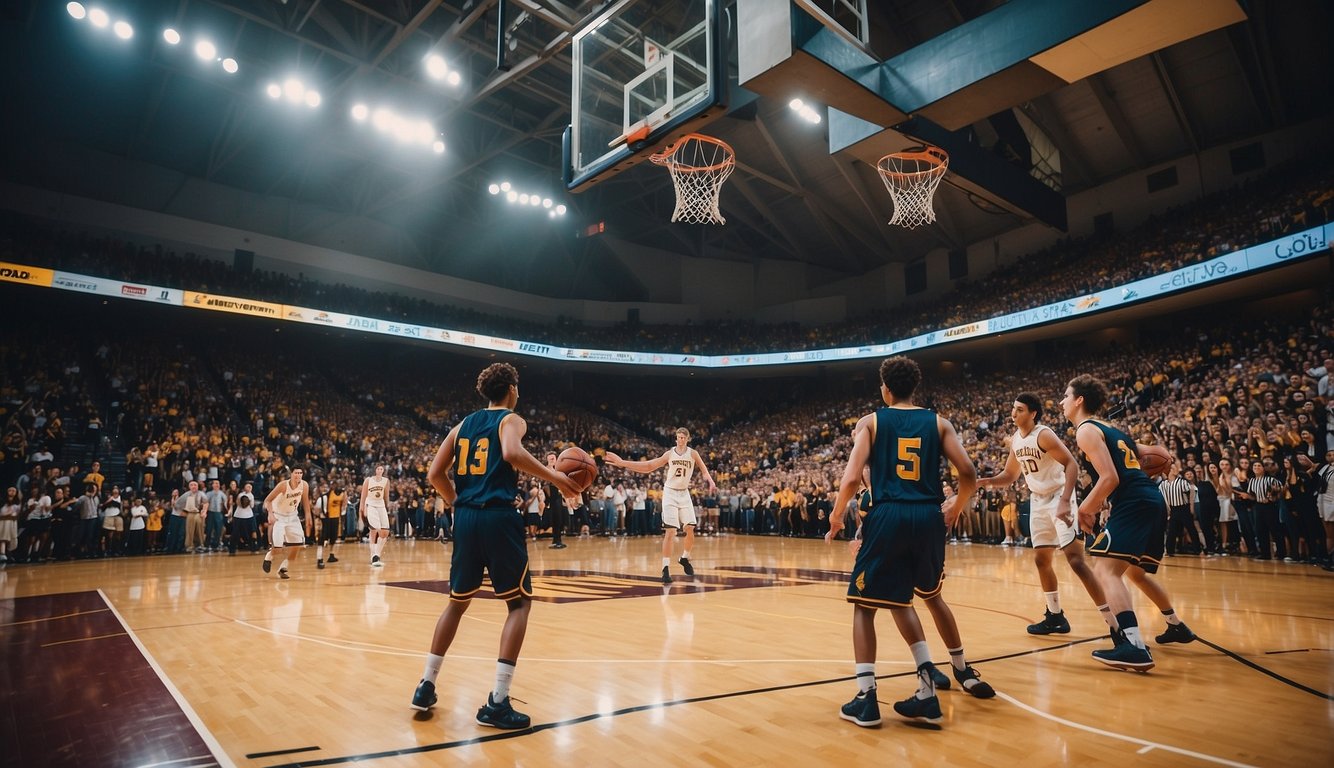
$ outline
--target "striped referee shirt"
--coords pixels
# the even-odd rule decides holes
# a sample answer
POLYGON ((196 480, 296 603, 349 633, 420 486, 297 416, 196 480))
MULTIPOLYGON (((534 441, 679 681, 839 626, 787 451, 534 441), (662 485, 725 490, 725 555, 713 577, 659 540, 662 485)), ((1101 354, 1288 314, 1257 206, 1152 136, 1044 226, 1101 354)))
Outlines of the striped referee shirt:
POLYGON ((1170 507, 1181 507, 1188 506, 1191 502, 1191 495, 1196 490, 1194 485, 1179 474, 1176 478, 1163 481, 1159 486, 1160 492, 1170 507))
POLYGON ((1274 476, 1266 475, 1262 477, 1253 477, 1249 479, 1247 486, 1247 492, 1253 495, 1256 503, 1276 503, 1283 488, 1283 483, 1274 476))

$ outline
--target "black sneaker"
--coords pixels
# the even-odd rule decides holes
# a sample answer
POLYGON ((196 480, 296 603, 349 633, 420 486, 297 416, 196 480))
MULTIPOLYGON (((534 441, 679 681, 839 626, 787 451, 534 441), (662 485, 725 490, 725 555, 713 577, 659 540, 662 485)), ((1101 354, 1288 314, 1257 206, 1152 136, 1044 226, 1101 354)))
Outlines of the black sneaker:
POLYGON ((926 667, 929 676, 934 686, 938 690, 948 690, 951 686, 951 682, 948 676, 938 670, 933 662, 927 662, 922 666, 926 667))
POLYGON ((851 701, 841 706, 840 717, 862 727, 874 727, 881 724, 881 718, 876 697, 877 688, 873 686, 870 690, 859 692, 851 701))
POLYGON ((1055 614, 1046 609, 1043 621, 1027 626, 1027 632, 1034 635, 1065 634, 1069 633, 1071 629, 1063 611, 1055 614))
POLYGON ((934 695, 926 699, 919 699, 915 694, 908 698, 893 705, 895 712, 906 719, 938 725, 944 720, 940 709, 938 697, 934 695))
MULTIPOLYGON (((953 668, 953 675, 963 689, 976 698, 985 699, 994 698, 995 690, 987 683, 980 680, 980 676, 972 666, 968 666, 962 671, 953 668)), ((937 688, 941 687, 937 683, 937 688)))
POLYGON ((1128 642, 1115 646, 1111 649, 1093 651, 1092 655, 1094 659, 1108 665, 1119 669, 1146 672, 1153 668, 1154 664, 1152 657, 1147 649, 1140 648, 1128 642))
POLYGON ((477 711, 476 722, 481 725, 507 730, 517 730, 529 728, 531 723, 529 716, 515 711, 510 704, 510 697, 506 696, 499 702, 493 701, 492 695, 488 694, 487 703, 477 711))
POLYGON ((669 573, 668 567, 664 566, 662 569, 661 579, 663 584, 671 584, 673 581, 669 573))
POLYGON ((332 564, 338 562, 338 559, 335 555, 331 553, 327 560, 327 563, 332 564))
POLYGON ((683 566, 686 576, 694 576, 694 569, 688 558, 682 557, 677 561, 683 566))
POLYGON ((423 679, 419 683, 412 698, 411 705, 412 708, 419 711, 427 711, 436 704, 437 700, 434 683, 423 679))
POLYGON ((317 559, 317 569, 323 570, 325 567, 325 561, 322 559, 317 559))
POLYGON ((371 560, 370 565, 377 568, 383 567, 383 563, 379 555, 374 555, 371 560))
POLYGON ((279 577, 284 580, 290 579, 287 568, 279 568, 279 577))
POLYGON ((266 559, 262 561, 262 568, 264 573, 270 573, 272 569, 272 560, 266 559))
POLYGON ((1155 643, 1159 645, 1174 643, 1190 643, 1197 639, 1195 634, 1183 623, 1169 624, 1165 632, 1155 637, 1155 643))

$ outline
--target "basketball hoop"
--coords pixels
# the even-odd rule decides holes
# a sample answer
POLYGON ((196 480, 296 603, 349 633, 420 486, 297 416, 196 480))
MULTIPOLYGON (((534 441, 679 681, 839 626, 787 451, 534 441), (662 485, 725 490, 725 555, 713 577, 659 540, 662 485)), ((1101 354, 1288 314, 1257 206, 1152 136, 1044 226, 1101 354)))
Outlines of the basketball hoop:
POLYGON ((726 224, 719 208, 720 188, 736 167, 733 149, 723 140, 699 134, 689 134, 649 158, 653 162, 667 167, 671 174, 677 195, 677 202, 671 222, 726 224))
POLYGON ((888 224, 912 228, 935 221, 935 214, 932 203, 934 194, 948 167, 948 153, 938 148, 929 146, 917 150, 889 154, 881 158, 876 167, 894 201, 894 212, 888 224))

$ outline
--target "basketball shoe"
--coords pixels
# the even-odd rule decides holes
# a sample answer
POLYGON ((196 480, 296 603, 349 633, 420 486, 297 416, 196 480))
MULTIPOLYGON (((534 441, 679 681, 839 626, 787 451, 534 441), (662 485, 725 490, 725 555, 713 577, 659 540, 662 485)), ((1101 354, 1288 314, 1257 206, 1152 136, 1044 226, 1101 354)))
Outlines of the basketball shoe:
POLYGON ((1053 613, 1046 609, 1043 621, 1027 626, 1027 633, 1035 635, 1046 635, 1055 633, 1066 634, 1070 632, 1071 628, 1063 612, 1053 613))
POLYGON ((943 673, 931 662, 926 662, 924 665, 936 690, 946 690, 950 689, 951 685, 950 679, 943 673))
POLYGON ((1150 653, 1147 649, 1138 647, 1130 643, 1125 643, 1116 645, 1110 649, 1093 650, 1092 655, 1094 659, 1108 665, 1119 669, 1146 672, 1154 667, 1154 662, 1150 653))
POLYGON ((487 703, 477 711, 476 722, 481 725, 507 730, 516 730, 529 728, 531 723, 530 717, 513 709, 510 703, 510 697, 506 696, 498 702, 494 701, 491 694, 488 694, 487 703))
POLYGON ((687 576, 694 576, 694 569, 689 559, 685 557, 682 557, 677 560, 682 566, 687 576))
POLYGON ((671 584, 673 580, 669 573, 668 567, 665 565, 662 569, 662 573, 661 578, 663 584, 671 584))
POLYGON ((908 720, 918 721, 938 725, 944 720, 940 709, 938 697, 934 695, 926 699, 920 699, 914 694, 906 699, 895 703, 893 707, 896 713, 908 720))
POLYGON ((840 710, 840 717, 862 727, 872 727, 880 725, 881 719, 878 703, 876 698, 877 688, 873 687, 868 690, 859 692, 852 700, 842 706, 840 710))
POLYGON ((1190 643, 1197 639, 1195 634, 1183 623, 1169 624, 1165 632, 1155 637, 1155 643, 1159 645, 1174 643, 1190 643))
POLYGON ((427 711, 437 703, 437 697, 434 683, 423 679, 419 683, 412 698, 411 705, 412 708, 419 711, 427 711))
MULTIPOLYGON (((972 666, 968 666, 963 670, 953 669, 953 675, 966 692, 977 698, 987 699, 995 697, 995 691, 989 684, 981 680, 980 676, 972 666)), ((937 688, 942 687, 937 684, 937 688)))
POLYGON ((262 569, 265 574, 270 573, 272 569, 272 560, 266 559, 262 561, 262 569))

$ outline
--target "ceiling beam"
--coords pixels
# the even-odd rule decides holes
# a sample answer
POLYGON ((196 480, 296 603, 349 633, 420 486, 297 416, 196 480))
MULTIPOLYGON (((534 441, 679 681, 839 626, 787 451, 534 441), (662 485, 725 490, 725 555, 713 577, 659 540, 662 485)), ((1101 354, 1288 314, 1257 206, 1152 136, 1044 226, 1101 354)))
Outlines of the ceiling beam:
POLYGON ((893 242, 888 223, 889 213, 879 209, 873 204, 871 194, 857 170, 855 160, 845 163, 838 155, 829 155, 830 159, 876 225, 877 230, 881 236, 886 250, 895 260, 902 260, 903 254, 893 242))
POLYGON ((1146 155, 1123 112, 1104 82, 1104 75, 1099 73, 1086 78, 1086 82, 1105 115, 1135 164, 1135 169, 1141 169, 1147 166, 1146 155))
MULTIPOLYGON (((801 251, 800 242, 788 228, 783 218, 776 215, 751 188, 747 180, 740 178, 732 178, 731 183, 759 214, 764 222, 770 223, 782 238, 782 242, 774 238, 768 233, 768 226, 755 226, 747 221, 747 225, 759 232, 775 245, 786 252, 795 259, 799 259, 801 251)), ((736 213, 735 208, 727 213, 736 213)), ((749 218, 737 214, 742 218, 749 218)))
POLYGON ((1159 52, 1153 52, 1150 58, 1160 85, 1172 106, 1174 115, 1181 130, 1188 142, 1193 154, 1198 154, 1200 150, 1199 143, 1189 118, 1180 99, 1164 60, 1159 52))

